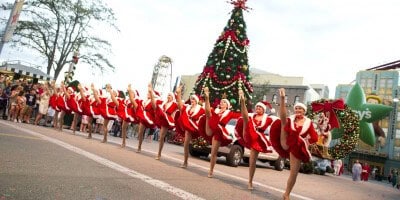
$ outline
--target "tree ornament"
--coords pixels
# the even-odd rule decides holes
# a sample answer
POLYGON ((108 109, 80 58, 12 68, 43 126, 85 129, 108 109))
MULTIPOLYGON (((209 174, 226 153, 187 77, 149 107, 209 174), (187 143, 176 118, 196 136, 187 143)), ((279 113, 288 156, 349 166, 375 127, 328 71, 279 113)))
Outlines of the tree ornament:
POLYGON ((226 75, 226 79, 230 79, 232 77, 229 75, 230 74, 226 75))
POLYGON ((230 103, 232 104, 236 104, 236 100, 232 98, 231 100, 230 98, 230 103))

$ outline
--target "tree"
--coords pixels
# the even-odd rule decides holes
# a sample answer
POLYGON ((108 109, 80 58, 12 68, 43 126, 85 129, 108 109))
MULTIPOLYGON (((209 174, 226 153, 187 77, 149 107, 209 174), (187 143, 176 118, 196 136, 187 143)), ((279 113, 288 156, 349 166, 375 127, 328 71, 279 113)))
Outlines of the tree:
POLYGON ((229 100, 232 106, 232 110, 239 111, 240 109, 238 91, 240 87, 243 91, 248 99, 252 98, 253 87, 250 81, 249 67, 247 54, 249 42, 246 33, 246 25, 243 16, 243 10, 247 10, 250 9, 244 5, 247 0, 231 0, 230 3, 234 5, 231 15, 223 31, 215 43, 214 47, 208 58, 206 65, 196 81, 194 88, 195 94, 201 96, 204 87, 208 87, 210 91, 210 102, 213 107, 217 106, 222 98, 225 98, 229 100))
POLYGON ((53 69, 55 80, 59 76, 61 71, 66 64, 72 62, 73 52, 79 50, 80 54, 79 58, 81 62, 84 62, 103 72, 107 69, 114 70, 115 68, 106 57, 106 53, 111 53, 110 49, 111 45, 108 41, 100 38, 94 34, 93 26, 106 25, 117 31, 119 31, 115 24, 116 18, 113 10, 101 1, 83 0, 30 0, 25 2, 21 15, 19 23, 15 31, 12 43, 14 47, 21 46, 38 52, 47 62, 46 72, 49 76, 53 69))

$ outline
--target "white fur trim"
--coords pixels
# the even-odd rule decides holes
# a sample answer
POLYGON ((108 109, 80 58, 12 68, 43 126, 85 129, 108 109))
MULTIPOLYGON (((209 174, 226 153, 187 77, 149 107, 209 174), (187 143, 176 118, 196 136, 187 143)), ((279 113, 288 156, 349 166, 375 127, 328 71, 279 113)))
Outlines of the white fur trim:
POLYGON ((294 105, 294 108, 299 107, 303 108, 305 111, 306 113, 307 111, 307 106, 305 104, 298 102, 294 105))
POLYGON ((265 104, 261 102, 258 102, 256 105, 256 107, 259 106, 263 108, 264 109, 264 113, 265 112, 267 108, 265 104))

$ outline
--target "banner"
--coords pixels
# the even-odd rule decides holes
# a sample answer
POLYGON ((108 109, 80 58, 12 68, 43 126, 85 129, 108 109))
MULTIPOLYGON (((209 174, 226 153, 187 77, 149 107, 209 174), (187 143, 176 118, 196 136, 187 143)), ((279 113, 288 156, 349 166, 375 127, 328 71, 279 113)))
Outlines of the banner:
POLYGON ((11 40, 13 33, 17 25, 18 19, 23 6, 24 0, 16 0, 14 6, 7 24, 3 38, 3 42, 7 42, 11 40))

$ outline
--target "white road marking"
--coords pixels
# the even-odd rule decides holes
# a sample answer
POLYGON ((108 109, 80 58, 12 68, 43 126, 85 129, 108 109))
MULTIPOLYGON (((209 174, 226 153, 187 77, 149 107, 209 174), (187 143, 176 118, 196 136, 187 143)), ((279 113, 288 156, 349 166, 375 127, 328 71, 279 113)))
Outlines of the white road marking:
MULTIPOLYGON (((248 183, 248 179, 236 176, 217 170, 214 169, 214 175, 217 174, 228 177, 248 183)), ((253 180, 253 185, 257 185, 265 188, 279 192, 283 194, 286 191, 272 186, 266 185, 262 183, 254 181, 253 180)), ((313 200, 312 198, 306 197, 298 194, 292 193, 290 193, 291 198, 292 196, 300 199, 309 200, 313 200)), ((189 166, 195 166, 195 167, 203 169, 203 170, 208 172, 209 168, 193 163, 189 163, 189 166)), ((171 156, 164 155, 161 157, 165 158, 169 158, 167 159, 173 160, 179 163, 180 162, 182 162, 182 160, 171 156)), ((156 155, 156 152, 151 151, 147 150, 143 150, 143 148, 142 147, 142 152, 146 152, 151 153, 156 155)))
POLYGON ((159 188, 172 194, 182 199, 189 200, 203 200, 205 199, 193 194, 185 191, 160 180, 154 179, 146 175, 120 165, 116 163, 81 149, 61 141, 24 128, 9 124, 5 124, 4 122, 0 122, 5 125, 11 126, 16 129, 20 130, 48 141, 58 145, 76 153, 84 156, 92 160, 132 177, 143 181, 155 187, 159 188))

